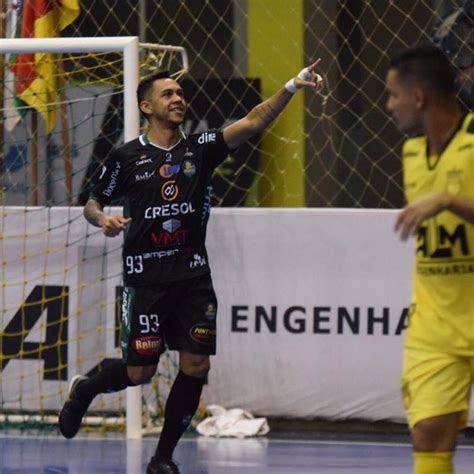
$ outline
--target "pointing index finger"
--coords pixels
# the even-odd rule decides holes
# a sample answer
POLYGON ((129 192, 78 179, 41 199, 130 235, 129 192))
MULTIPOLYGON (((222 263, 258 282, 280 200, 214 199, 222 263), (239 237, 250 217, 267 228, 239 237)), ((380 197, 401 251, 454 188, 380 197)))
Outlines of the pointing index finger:
POLYGON ((318 58, 314 63, 309 66, 309 70, 314 73, 317 66, 321 61, 321 58, 318 58))

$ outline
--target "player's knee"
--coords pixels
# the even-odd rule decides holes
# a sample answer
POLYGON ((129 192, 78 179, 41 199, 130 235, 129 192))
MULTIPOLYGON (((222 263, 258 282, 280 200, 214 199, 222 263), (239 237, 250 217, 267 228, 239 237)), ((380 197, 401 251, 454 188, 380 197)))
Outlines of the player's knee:
POLYGON ((412 429, 412 440, 415 451, 426 452, 442 452, 451 451, 455 448, 458 432, 458 427, 457 423, 450 419, 445 417, 432 417, 418 422, 412 429))
POLYGON ((209 356, 202 355, 185 355, 181 354, 180 361, 180 370, 187 375, 199 378, 205 378, 210 370, 210 360, 209 356))
POLYGON ((139 385, 148 382, 153 376, 156 373, 157 365, 141 366, 132 366, 128 365, 127 370, 128 376, 132 383, 139 385))

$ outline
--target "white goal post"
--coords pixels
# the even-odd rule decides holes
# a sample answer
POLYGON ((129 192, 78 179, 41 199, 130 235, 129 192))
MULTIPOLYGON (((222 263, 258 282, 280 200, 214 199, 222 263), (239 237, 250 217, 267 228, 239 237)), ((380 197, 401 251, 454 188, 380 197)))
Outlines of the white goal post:
MULTIPOLYGON (((64 38, 22 39, 3 39, 0 43, 0 54, 43 53, 84 53, 123 52, 124 82, 124 140, 129 141, 137 137, 139 133, 139 112, 136 101, 136 92, 139 81, 139 44, 138 37, 98 37, 64 38)), ((126 404, 126 438, 131 439, 137 439, 142 437, 141 424, 141 386, 127 388, 126 404)))

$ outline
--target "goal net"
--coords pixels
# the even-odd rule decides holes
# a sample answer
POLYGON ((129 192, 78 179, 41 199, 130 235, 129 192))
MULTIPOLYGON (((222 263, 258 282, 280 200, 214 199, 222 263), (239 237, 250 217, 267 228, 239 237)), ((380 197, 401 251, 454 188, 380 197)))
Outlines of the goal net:
MULTIPOLYGON (((459 68, 467 69, 473 65, 473 2, 457 0, 390 1, 278 0, 249 0, 186 2, 171 0, 106 0, 99 2, 78 2, 78 16, 61 30, 62 39, 95 37, 96 45, 106 38, 139 36, 140 77, 163 67, 180 79, 191 106, 182 128, 193 133, 230 123, 241 117, 261 100, 270 96, 302 68, 320 57, 325 89, 321 94, 299 93, 271 127, 235 152, 215 171, 215 206, 233 206, 396 208, 403 204, 399 153, 403 138, 386 112, 384 82, 390 56, 404 47, 433 40, 442 45, 459 68)), ((55 414, 66 397, 67 381, 75 372, 92 373, 119 356, 120 241, 104 238, 98 229, 87 227, 80 213, 98 169, 113 147, 136 136, 127 130, 128 110, 136 110, 135 90, 124 95, 126 63, 123 50, 110 47, 41 52, 30 45, 16 51, 1 49, 0 60, 4 86, 0 92, 0 206, 0 256, 2 283, 0 290, 0 414, 3 425, 26 420, 25 414, 37 413, 36 422, 42 423, 55 414), (30 88, 32 79, 42 79, 49 96, 30 88)), ((143 389, 146 419, 158 418, 177 365, 170 356, 163 358, 160 376, 143 389)), ((125 394, 100 396, 91 408, 94 413, 124 414, 125 394)), ((25 2, 9 0, 6 18, 11 22, 4 37, 16 36, 11 26, 22 20, 14 15, 25 2)))
POLYGON ((224 206, 333 207, 394 208, 403 204, 399 155, 402 136, 387 114, 384 81, 390 56, 404 47, 436 40, 460 67, 472 66, 474 46, 472 0, 375 1, 353 0, 349 2, 328 0, 247 0, 192 2, 178 2, 171 0, 122 1, 120 9, 112 9, 115 2, 109 0, 84 8, 79 18, 64 33, 90 35, 138 34, 142 42, 182 45, 189 53, 190 83, 183 84, 192 107, 185 126, 188 131, 200 130, 207 126, 220 126, 239 117, 257 102, 275 92, 293 75, 317 58, 322 58, 320 73, 324 76, 326 87, 322 94, 315 96, 310 92, 298 94, 284 113, 267 131, 231 156, 220 168, 215 178, 215 204, 224 206), (444 28, 438 27, 445 19, 444 28))
MULTIPOLYGON (((140 73, 147 74, 166 66, 174 77, 180 77, 188 68, 185 48, 169 45, 139 44, 136 37, 90 38, 7 40, 0 47, 1 53, 10 53, 4 91, 6 97, 15 90, 17 104, 4 107, 3 147, 7 149, 3 169, 2 217, 0 223, 0 253, 2 263, 0 361, 0 425, 47 427, 56 422, 56 413, 66 398, 68 382, 75 373, 93 374, 120 356, 121 284, 121 241, 105 239, 100 230, 88 226, 82 216, 82 209, 76 206, 92 181, 97 167, 115 145, 138 135, 139 116, 136 104, 136 90, 140 73), (59 93, 55 102, 37 107, 25 93, 20 95, 16 86, 21 81, 28 82, 29 77, 18 77, 19 70, 38 70, 38 60, 52 64, 59 93), (52 126, 48 123, 52 109, 58 116, 52 126)), ((157 378, 143 388, 143 423, 151 431, 161 417, 165 398, 177 370, 172 354, 162 357, 157 378)), ((96 399, 89 411, 94 415, 86 418, 86 425, 102 428, 124 429, 125 397, 125 392, 96 399)), ((26 88, 29 93, 39 95, 39 85, 26 88)))

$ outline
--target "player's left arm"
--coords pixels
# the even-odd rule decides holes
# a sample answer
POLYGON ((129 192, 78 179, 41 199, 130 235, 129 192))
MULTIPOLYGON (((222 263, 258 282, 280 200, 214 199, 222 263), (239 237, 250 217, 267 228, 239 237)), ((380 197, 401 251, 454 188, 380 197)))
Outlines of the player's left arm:
POLYGON ((400 231, 400 239, 405 240, 411 236, 416 234, 423 222, 427 219, 435 216, 443 211, 449 211, 453 213, 472 224, 474 224, 474 201, 473 199, 448 193, 437 193, 420 198, 406 206, 400 213, 395 224, 395 232, 400 231))
POLYGON ((322 78, 316 72, 317 66, 320 60, 318 60, 310 66, 304 69, 295 77, 289 80, 285 86, 268 99, 255 106, 246 116, 223 129, 223 137, 229 149, 234 149, 246 141, 255 134, 266 128, 284 109, 291 99, 294 93, 303 87, 312 88, 317 92, 321 90, 323 86, 322 78))

